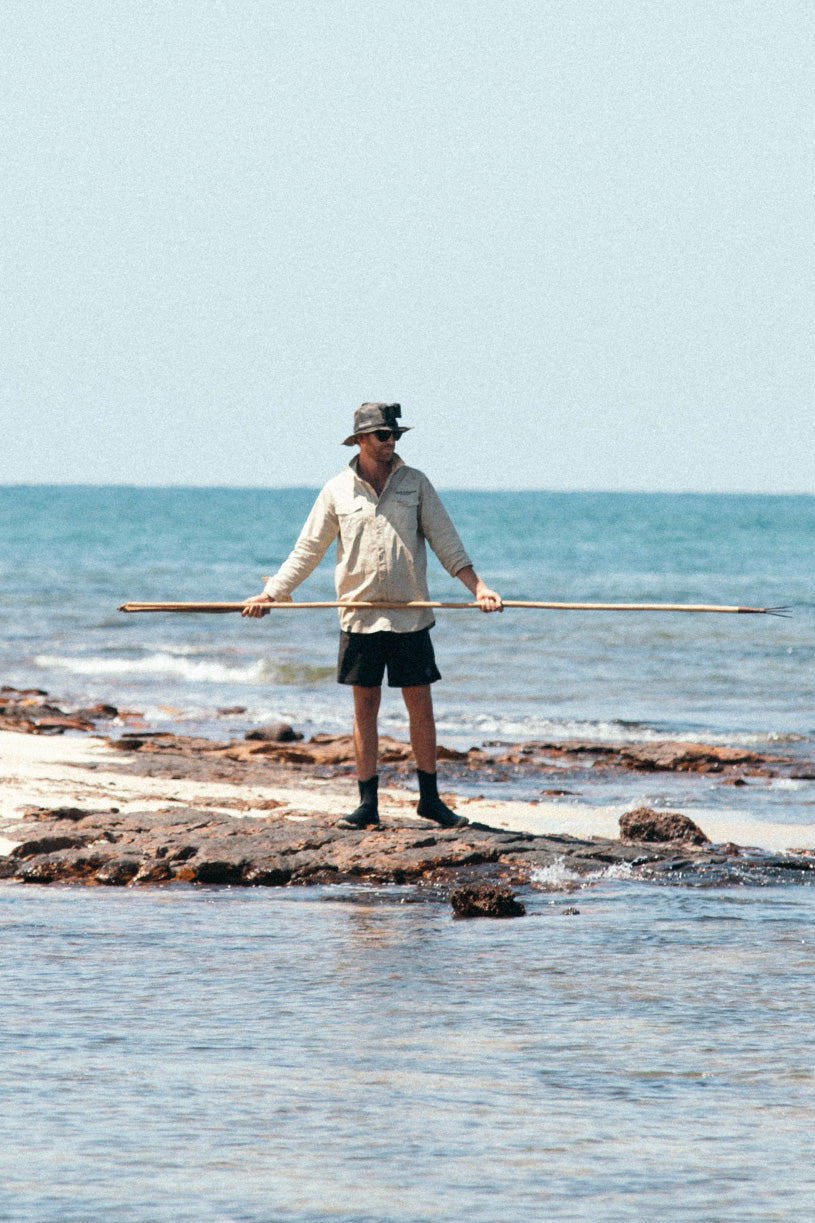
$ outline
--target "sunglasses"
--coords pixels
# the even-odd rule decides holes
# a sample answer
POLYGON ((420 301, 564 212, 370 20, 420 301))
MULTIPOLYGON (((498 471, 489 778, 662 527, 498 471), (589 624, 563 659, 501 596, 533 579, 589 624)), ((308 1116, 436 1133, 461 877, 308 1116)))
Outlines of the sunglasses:
POLYGON ((378 441, 382 443, 386 442, 392 438, 397 441, 400 438, 402 431, 397 428, 392 429, 381 429, 373 431, 373 435, 378 441))

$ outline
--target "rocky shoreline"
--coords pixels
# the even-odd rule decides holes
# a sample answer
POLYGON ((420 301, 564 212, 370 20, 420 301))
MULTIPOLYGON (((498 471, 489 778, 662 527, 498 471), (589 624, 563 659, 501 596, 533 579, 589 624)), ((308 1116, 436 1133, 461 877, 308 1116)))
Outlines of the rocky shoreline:
POLYGON ((28 883, 79 883, 115 886, 168 883, 274 887, 334 883, 412 884, 445 895, 463 883, 488 882, 524 886, 535 881, 535 876, 555 864, 578 885, 582 879, 612 866, 625 867, 641 879, 700 879, 746 882, 752 876, 815 871, 815 854, 772 855, 746 851, 734 845, 713 846, 694 828, 669 840, 588 839, 500 830, 477 824, 446 832, 418 819, 410 826, 383 825, 363 832, 346 831, 309 816, 232 817, 202 809, 185 808, 123 815, 114 811, 57 808, 28 813, 14 834, 24 837, 0 863, 0 876, 28 883))
MULTIPOLYGON (((558 867, 558 891, 613 869, 643 880, 707 883, 800 879, 815 868, 815 852, 770 853, 708 842, 705 833, 683 815, 644 809, 623 816, 619 838, 543 835, 489 824, 472 817, 479 805, 459 806, 472 820, 466 827, 445 832, 415 815, 415 796, 404 790, 403 777, 410 770, 408 745, 384 738, 380 747, 383 787, 390 787, 380 827, 360 832, 338 829, 332 812, 353 800, 353 746, 349 736, 318 735, 306 744, 282 727, 241 740, 215 741, 127 728, 100 744, 101 755, 76 766, 92 778, 102 768, 114 798, 116 779, 143 779, 156 801, 107 806, 100 803, 28 804, 0 829, 8 849, 0 861, 0 877, 27 883, 75 883, 113 886, 183 884, 275 887, 322 884, 412 885, 418 895, 448 896, 463 885, 549 886, 546 875, 558 867), (183 799, 176 783, 188 783, 183 799)), ((791 758, 693 743, 604 744, 576 741, 569 743, 496 744, 464 752, 441 748, 445 788, 461 776, 488 780, 497 772, 557 779, 569 768, 628 772, 683 771, 718 773, 727 784, 747 784, 752 777, 814 775, 791 758)), ((0 730, 51 736, 79 730, 96 734, 123 718, 111 705, 67 712, 47 699, 47 693, 1 690, 0 730)))

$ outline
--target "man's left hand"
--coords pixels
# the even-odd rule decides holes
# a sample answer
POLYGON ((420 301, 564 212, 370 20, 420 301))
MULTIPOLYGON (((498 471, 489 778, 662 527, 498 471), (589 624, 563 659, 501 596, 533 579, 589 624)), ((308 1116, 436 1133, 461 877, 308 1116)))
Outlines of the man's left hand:
POLYGON ((486 586, 483 582, 479 580, 475 593, 475 599, 479 604, 482 611, 486 613, 496 611, 503 612, 503 603, 500 595, 486 586))

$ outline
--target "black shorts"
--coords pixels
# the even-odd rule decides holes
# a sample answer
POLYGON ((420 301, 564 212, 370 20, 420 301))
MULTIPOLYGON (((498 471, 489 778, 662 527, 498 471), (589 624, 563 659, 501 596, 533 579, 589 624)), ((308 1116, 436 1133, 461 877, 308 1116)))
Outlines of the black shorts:
POLYGON ((427 685, 442 679, 437 667, 428 628, 414 632, 400 633, 388 631, 369 633, 357 633, 341 632, 338 658, 337 681, 342 684, 364 687, 381 687, 386 665, 388 676, 388 686, 400 688, 427 685))

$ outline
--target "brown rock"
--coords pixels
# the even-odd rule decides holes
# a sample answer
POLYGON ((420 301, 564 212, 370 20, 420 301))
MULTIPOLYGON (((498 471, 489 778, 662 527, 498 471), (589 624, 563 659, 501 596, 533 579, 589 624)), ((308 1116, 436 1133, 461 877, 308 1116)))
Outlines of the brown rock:
POLYGON ((501 918, 524 916, 526 911, 524 905, 515 899, 511 888, 500 885, 487 884, 458 887, 451 895, 451 902, 456 918, 476 918, 480 917, 501 918))
POLYGON ((111 705, 100 703, 94 706, 77 710, 75 716, 88 719, 92 721, 113 719, 118 716, 119 712, 117 708, 111 705))
POLYGON ((15 874, 16 878, 25 883, 49 884, 58 881, 77 883, 94 881, 95 876, 117 855, 94 852, 79 848, 39 855, 24 862, 15 874))
POLYGON ((168 863, 164 859, 148 860, 142 862, 136 874, 133 878, 133 882, 149 884, 165 882, 173 879, 173 874, 168 863))
POLYGON ((625 841, 652 842, 687 842, 698 845, 709 843, 709 839, 693 821, 681 813, 667 812, 657 812, 647 807, 643 807, 622 815, 619 821, 621 836, 625 841))
POLYGON ((9 731, 20 733, 34 733, 35 726, 34 722, 20 718, 12 718, 0 716, 0 730, 9 731))
POLYGON ((706 745, 689 742, 667 741, 656 744, 636 745, 620 749, 620 757, 630 767, 646 771, 718 772, 725 766, 758 762, 762 759, 754 753, 740 749, 706 745))
POLYGON ((291 878, 291 872, 287 869, 261 863, 253 863, 244 869, 242 881, 246 886, 282 887, 289 883, 291 878))
POLYGON ((25 859, 66 849, 84 847, 88 842, 88 837, 65 835, 53 835, 43 837, 18 844, 11 852, 10 856, 19 859, 25 859))
POLYGON ((34 818, 40 820, 69 820, 75 822, 94 816, 103 816, 108 812, 92 811, 66 806, 52 808, 27 808, 25 813, 27 818, 34 818))
POLYGON ((122 886, 131 882, 139 872, 140 862, 137 858, 133 857, 122 856, 111 859, 102 865, 94 874, 95 881, 101 884, 109 886, 122 886))
POLYGON ((32 734, 60 734, 67 730, 77 730, 86 731, 94 729, 93 717, 102 715, 90 710, 67 712, 56 705, 42 700, 48 694, 41 690, 16 690, 5 687, 0 694, 0 729, 32 734))
POLYGON ((594 767, 643 771, 720 772, 738 765, 760 765, 769 759, 743 749, 670 740, 653 743, 606 743, 578 740, 568 740, 559 742, 533 741, 518 745, 492 744, 508 749, 496 759, 502 763, 518 766, 539 765, 541 761, 571 758, 579 765, 589 758, 594 758, 594 767))
POLYGON ((278 722, 247 732, 244 737, 247 741, 275 742, 282 743, 302 740, 304 736, 300 733, 295 731, 290 725, 283 722, 278 722))
POLYGON ((437 750, 437 759, 448 761, 463 761, 468 759, 472 750, 466 752, 446 747, 442 745, 438 745, 437 750))

